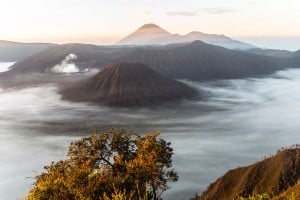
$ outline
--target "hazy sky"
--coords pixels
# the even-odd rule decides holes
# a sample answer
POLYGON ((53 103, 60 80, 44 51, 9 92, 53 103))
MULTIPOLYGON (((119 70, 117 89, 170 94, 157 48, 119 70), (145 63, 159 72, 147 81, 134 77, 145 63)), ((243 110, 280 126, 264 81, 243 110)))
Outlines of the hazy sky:
POLYGON ((70 0, 0 0, 0 39, 4 40, 29 41, 44 41, 61 43, 72 42, 84 42, 102 44, 108 44, 114 42, 133 31, 138 27, 145 23, 155 23, 174 33, 184 34, 194 30, 211 33, 225 34, 232 37, 248 40, 254 40, 261 37, 282 38, 300 38, 300 0, 294 0, 180 0, 70 0))

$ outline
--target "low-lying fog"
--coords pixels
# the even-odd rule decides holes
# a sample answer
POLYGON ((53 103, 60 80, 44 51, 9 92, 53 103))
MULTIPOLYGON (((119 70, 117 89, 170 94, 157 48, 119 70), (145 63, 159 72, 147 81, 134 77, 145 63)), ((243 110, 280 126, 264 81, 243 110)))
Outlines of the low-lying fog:
POLYGON ((88 133, 87 129, 114 127, 121 127, 143 133, 151 130, 160 129, 164 138, 172 143, 175 151, 174 166, 179 173, 180 178, 165 195, 166 199, 187 199, 197 192, 201 191, 211 182, 228 170, 235 167, 248 164, 258 160, 267 155, 275 153, 277 149, 296 143, 300 141, 300 70, 286 70, 268 77, 251 79, 216 81, 203 83, 187 82, 200 90, 205 91, 208 96, 205 100, 196 102, 186 101, 178 106, 172 105, 166 108, 146 109, 115 109, 99 106, 62 101, 56 92, 56 88, 52 85, 15 91, 0 90, 0 196, 2 200, 8 200, 15 199, 25 194, 33 182, 32 178, 37 172, 41 172, 43 166, 48 164, 53 160, 65 158, 68 144, 72 141, 88 133))

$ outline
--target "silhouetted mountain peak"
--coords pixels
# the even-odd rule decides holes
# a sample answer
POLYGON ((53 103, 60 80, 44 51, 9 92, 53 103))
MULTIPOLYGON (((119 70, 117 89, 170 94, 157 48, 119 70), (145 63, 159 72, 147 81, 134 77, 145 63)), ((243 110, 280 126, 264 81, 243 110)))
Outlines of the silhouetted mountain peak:
POLYGON ((161 43, 159 41, 163 40, 169 37, 172 37, 172 34, 171 34, 162 28, 155 24, 151 24, 146 24, 142 26, 132 33, 123 39, 118 42, 117 44, 135 45, 152 44, 157 44, 161 43))
POLYGON ((170 33, 161 27, 155 24, 151 23, 147 24, 145 24, 139 28, 133 33, 135 33, 143 31, 143 32, 156 33, 154 32, 159 33, 170 34, 170 33))
POLYGON ((145 24, 138 29, 142 29, 153 28, 163 29, 157 25, 153 23, 148 23, 150 24, 145 24))

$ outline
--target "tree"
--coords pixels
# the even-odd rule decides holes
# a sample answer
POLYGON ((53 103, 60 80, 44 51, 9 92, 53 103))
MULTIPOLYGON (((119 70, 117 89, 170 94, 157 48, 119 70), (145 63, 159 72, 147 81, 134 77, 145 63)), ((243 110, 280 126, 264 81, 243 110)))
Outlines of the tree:
POLYGON ((76 142, 72 143, 69 147, 68 158, 55 163, 53 162, 48 166, 45 167, 45 172, 36 176, 34 186, 29 192, 28 199, 43 200, 77 200, 128 199, 149 199, 158 200, 163 192, 168 189, 168 182, 178 180, 178 176, 172 167, 172 160, 173 150, 168 142, 158 137, 160 132, 156 131, 144 136, 134 134, 118 129, 112 129, 107 131, 93 133, 90 137, 85 137, 76 142))

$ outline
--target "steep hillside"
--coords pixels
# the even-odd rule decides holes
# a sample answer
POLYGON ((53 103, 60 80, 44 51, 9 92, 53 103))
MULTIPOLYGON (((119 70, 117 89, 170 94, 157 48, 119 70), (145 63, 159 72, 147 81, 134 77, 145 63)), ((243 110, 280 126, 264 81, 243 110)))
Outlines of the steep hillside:
POLYGON ((132 106, 151 105, 165 101, 170 101, 179 100, 185 98, 191 98, 197 96, 197 92, 193 89, 180 82, 169 79, 154 71, 145 65, 136 63, 119 63, 115 64, 110 64, 93 77, 90 79, 76 86, 61 91, 64 99, 75 101, 89 101, 107 104, 113 106, 132 106))
POLYGON ((278 152, 276 155, 246 167, 240 167, 233 170, 228 171, 225 175, 221 177, 209 186, 202 196, 208 200, 231 200, 239 196, 245 196, 245 197, 254 193, 260 194, 261 193, 267 193, 274 197, 286 191, 290 187, 295 186, 300 179, 300 149, 295 148, 293 149, 288 149, 278 152))
POLYGON ((275 197, 274 196, 274 200, 296 200, 300 199, 300 181, 298 181, 296 185, 290 187, 285 191, 283 192, 279 195, 275 197))

